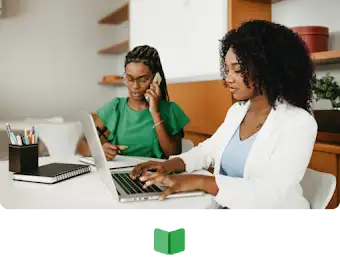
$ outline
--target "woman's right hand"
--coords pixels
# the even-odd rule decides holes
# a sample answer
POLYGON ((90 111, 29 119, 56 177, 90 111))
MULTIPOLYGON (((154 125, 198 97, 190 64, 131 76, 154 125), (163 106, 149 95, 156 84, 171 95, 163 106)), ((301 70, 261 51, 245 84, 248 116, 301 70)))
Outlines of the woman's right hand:
POLYGON ((120 151, 124 150, 128 147, 126 146, 118 146, 107 142, 102 145, 103 149, 104 152, 107 160, 113 160, 119 153, 120 155, 120 151))
POLYGON ((162 175, 166 175, 169 173, 167 169, 165 167, 163 162, 150 161, 145 163, 139 164, 134 168, 130 174, 131 179, 135 180, 136 178, 144 175, 149 171, 156 171, 152 174, 162 175))

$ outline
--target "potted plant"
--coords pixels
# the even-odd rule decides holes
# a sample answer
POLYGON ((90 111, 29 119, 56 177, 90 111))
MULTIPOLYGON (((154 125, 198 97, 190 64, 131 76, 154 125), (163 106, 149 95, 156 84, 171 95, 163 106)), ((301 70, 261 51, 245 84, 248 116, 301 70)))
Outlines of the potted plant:
POLYGON ((328 100, 331 102, 333 109, 325 110, 313 110, 314 116, 318 124, 318 132, 340 133, 340 87, 335 80, 335 78, 328 73, 323 78, 317 79, 317 83, 316 87, 313 92, 313 96, 317 101, 321 99, 328 100))
POLYGON ((316 100, 317 101, 321 99, 327 99, 331 101, 333 109, 336 110, 340 110, 340 87, 337 83, 334 77, 329 74, 331 73, 327 73, 323 78, 317 79, 317 82, 316 87, 313 92, 313 95, 316 100))

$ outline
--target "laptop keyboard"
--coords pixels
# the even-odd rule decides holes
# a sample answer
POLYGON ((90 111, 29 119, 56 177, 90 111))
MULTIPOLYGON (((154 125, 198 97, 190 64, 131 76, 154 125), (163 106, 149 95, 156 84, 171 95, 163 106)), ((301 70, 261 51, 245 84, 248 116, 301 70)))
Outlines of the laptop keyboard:
POLYGON ((113 178, 124 190, 127 194, 133 194, 148 193, 163 192, 160 188, 155 185, 150 186, 145 189, 143 188, 144 182, 142 182, 137 178, 136 180, 132 180, 129 175, 129 173, 118 173, 114 174, 111 174, 113 178))

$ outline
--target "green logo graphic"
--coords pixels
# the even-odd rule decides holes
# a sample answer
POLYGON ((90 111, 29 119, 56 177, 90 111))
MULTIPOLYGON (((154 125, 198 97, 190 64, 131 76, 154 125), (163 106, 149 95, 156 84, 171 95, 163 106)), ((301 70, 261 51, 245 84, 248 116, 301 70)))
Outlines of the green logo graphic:
POLYGON ((154 233, 154 250, 161 253, 169 255, 172 255, 177 253, 182 252, 185 250, 185 232, 184 228, 183 228, 176 230, 170 232, 155 228, 154 233))

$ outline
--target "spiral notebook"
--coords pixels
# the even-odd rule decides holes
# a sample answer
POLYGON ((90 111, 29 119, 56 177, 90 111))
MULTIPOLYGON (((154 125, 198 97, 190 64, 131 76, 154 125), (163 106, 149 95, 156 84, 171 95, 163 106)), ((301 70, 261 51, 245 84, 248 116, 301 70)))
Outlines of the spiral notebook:
POLYGON ((59 163, 53 163, 38 167, 37 169, 29 172, 13 173, 13 180, 24 181, 34 182, 41 183, 48 183, 50 184, 58 182, 80 175, 87 173, 91 171, 90 165, 75 164, 59 163))

